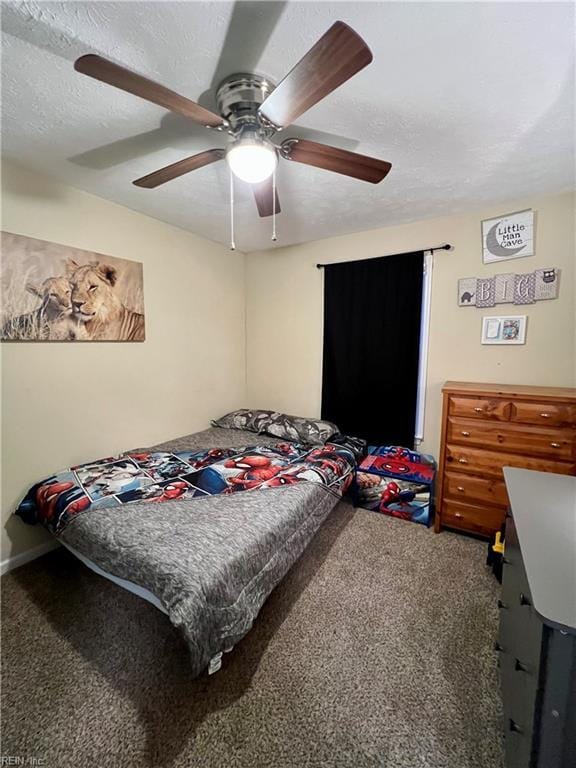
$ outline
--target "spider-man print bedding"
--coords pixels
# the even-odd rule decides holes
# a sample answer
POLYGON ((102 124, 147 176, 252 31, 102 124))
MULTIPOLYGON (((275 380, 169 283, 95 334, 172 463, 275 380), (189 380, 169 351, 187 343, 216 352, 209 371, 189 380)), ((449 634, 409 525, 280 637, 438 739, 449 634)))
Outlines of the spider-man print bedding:
POLYGON ((215 448, 192 451, 139 451, 90 462, 59 472, 34 485, 28 492, 16 512, 24 521, 33 524, 38 522, 57 535, 74 519, 85 512, 139 502, 156 503, 178 500, 196 500, 220 494, 229 495, 241 492, 281 487, 305 481, 323 484, 339 495, 346 489, 352 480, 355 461, 353 453, 343 446, 329 444, 319 447, 287 442, 241 448, 215 448))

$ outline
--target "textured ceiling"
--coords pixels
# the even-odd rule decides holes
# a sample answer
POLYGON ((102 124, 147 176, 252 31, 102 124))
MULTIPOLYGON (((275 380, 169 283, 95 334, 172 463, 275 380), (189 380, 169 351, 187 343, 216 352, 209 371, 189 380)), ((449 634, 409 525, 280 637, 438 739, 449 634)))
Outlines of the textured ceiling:
MULTIPOLYGON (((289 2, 285 3, 171 2, 2 2, 3 152, 13 159, 77 187, 225 244, 228 238, 227 171, 225 163, 217 163, 152 190, 135 188, 130 181, 200 150, 223 145, 225 137, 167 112, 138 98, 75 73, 73 59, 87 52, 102 54, 213 108, 213 85, 232 71, 256 71, 279 80, 337 18, 346 21, 364 37, 374 53, 374 63, 305 114, 281 136, 305 136, 387 159, 394 165, 389 177, 376 186, 282 160, 277 180, 283 210, 278 219, 279 246, 467 210, 492 202, 562 191, 574 187, 574 5, 570 3, 447 3, 289 2)), ((238 183, 237 246, 246 251, 270 247, 271 220, 259 220, 249 188, 238 183)))

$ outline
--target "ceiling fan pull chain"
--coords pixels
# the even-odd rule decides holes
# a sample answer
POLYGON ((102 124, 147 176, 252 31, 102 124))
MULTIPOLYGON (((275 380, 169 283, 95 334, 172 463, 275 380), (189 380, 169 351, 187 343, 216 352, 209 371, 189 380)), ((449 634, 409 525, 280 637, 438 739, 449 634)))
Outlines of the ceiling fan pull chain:
POLYGON ((272 186, 273 210, 272 221, 273 225, 272 230, 272 241, 275 242, 277 241, 276 225, 276 169, 274 169, 272 176, 272 186))
POLYGON ((232 172, 230 169, 229 173, 230 185, 230 250, 234 251, 236 248, 235 242, 234 225, 234 177, 232 172))

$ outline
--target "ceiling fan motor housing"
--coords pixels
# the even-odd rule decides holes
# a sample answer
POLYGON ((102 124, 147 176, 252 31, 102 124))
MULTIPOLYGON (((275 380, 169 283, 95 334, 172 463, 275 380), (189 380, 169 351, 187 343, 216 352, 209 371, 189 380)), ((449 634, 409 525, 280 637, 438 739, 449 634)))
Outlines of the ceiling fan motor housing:
POLYGON ((258 116, 259 107, 274 89, 274 84, 270 79, 257 75, 245 73, 231 75, 224 79, 218 87, 216 97, 218 112, 230 125, 230 133, 237 135, 243 127, 249 126, 260 129, 261 135, 266 135, 266 131, 262 126, 258 116))

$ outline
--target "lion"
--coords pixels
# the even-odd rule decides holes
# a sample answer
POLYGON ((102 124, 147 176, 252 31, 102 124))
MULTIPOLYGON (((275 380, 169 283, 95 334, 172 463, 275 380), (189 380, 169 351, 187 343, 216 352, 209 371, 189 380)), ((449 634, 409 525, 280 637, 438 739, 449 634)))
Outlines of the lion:
POLYGON ((71 286, 67 278, 63 276, 54 276, 46 279, 39 285, 31 283, 26 283, 26 290, 33 295, 41 299, 41 305, 31 312, 8 319, 4 324, 0 333, 3 339, 24 340, 60 340, 75 337, 72 317, 71 286))
POLYGON ((114 290, 117 280, 117 272, 114 267, 97 261, 82 266, 69 258, 66 263, 66 269, 72 290, 71 295, 73 317, 83 328, 89 340, 109 340, 140 341, 144 340, 144 316, 126 308, 114 290))

